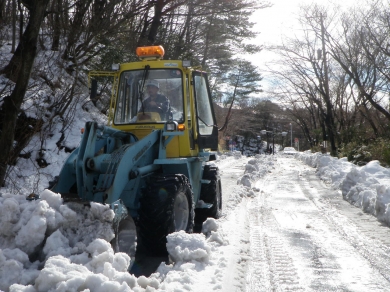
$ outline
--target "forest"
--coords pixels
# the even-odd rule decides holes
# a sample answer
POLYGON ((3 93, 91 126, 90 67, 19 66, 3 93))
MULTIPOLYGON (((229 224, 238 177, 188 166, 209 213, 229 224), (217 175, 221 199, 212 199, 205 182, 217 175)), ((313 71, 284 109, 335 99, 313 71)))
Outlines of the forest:
POLYGON ((265 99, 242 107, 246 117, 253 116, 255 121, 250 124, 269 130, 280 129, 289 130, 289 122, 293 123, 295 137, 299 138, 301 150, 307 150, 329 152, 333 157, 346 157, 360 166, 372 160, 379 160, 383 165, 390 166, 389 120, 390 116, 389 107, 389 64, 390 50, 389 43, 390 17, 389 1, 360 1, 357 5, 344 9, 331 5, 307 5, 301 7, 299 17, 300 30, 291 35, 285 35, 280 44, 265 48, 278 54, 279 58, 268 65, 269 74, 273 76, 273 89, 267 92, 265 99))
POLYGON ((271 70, 277 77, 275 95, 284 103, 287 110, 300 127, 311 148, 326 140, 331 156, 346 157, 359 165, 375 159, 386 165, 390 165, 389 124, 389 58, 390 54, 388 33, 390 28, 390 13, 388 1, 364 1, 344 11, 338 7, 326 8, 314 5, 302 8, 299 20, 302 30, 293 37, 287 37, 283 43, 273 48, 281 57, 280 62, 271 70))
MULTIPOLYGON (((345 157, 352 161, 363 164, 376 158, 386 165, 390 165, 389 126, 389 47, 390 9, 387 1, 370 1, 346 11, 332 7, 312 5, 302 7, 299 20, 302 28, 295 36, 286 36, 280 45, 269 47, 254 44, 253 40, 259 32, 254 31, 250 16, 255 9, 266 9, 273 4, 267 1, 245 0, 111 0, 0 0, 0 149, 0 181, 3 185, 19 160, 29 160, 39 170, 48 165, 45 155, 47 140, 58 136, 55 143, 58 151, 70 152, 74 149, 66 143, 78 106, 87 113, 93 108, 105 116, 108 108, 110 87, 103 85, 97 99, 89 100, 86 74, 90 70, 107 70, 112 64, 136 60, 135 49, 140 46, 155 44, 162 45, 165 50, 165 59, 185 59, 209 72, 220 130, 221 151, 227 136, 240 135, 249 138, 257 137, 263 129, 274 133, 291 129, 300 142, 300 150, 329 151, 332 156, 345 157), (262 72, 243 56, 258 52, 265 49, 275 51, 280 57, 268 70, 274 75, 272 91, 262 92, 262 72)), ((288 135, 283 143, 289 146, 293 137, 288 135)))

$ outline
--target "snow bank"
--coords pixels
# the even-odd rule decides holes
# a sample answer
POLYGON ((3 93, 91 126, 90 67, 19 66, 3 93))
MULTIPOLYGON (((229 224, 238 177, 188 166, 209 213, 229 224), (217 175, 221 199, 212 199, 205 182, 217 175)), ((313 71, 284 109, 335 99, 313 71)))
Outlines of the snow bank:
POLYGON ((94 203, 88 208, 83 208, 76 204, 63 204, 61 196, 45 189, 40 195, 40 199, 31 201, 27 200, 25 196, 8 194, 0 194, 0 289, 6 291, 48 291, 60 283, 61 291, 69 291, 78 287, 94 288, 88 282, 91 275, 102 274, 101 283, 106 282, 117 277, 124 279, 118 289, 112 291, 125 291, 121 285, 125 282, 129 285, 133 282, 125 277, 121 273, 128 275, 127 270, 130 264, 130 259, 126 254, 114 253, 109 242, 115 236, 111 224, 115 214, 107 206, 94 203), (26 286, 23 290, 20 285, 26 286), (15 283, 19 285, 11 285, 15 283))
POLYGON ((274 167, 276 161, 276 157, 272 155, 261 155, 257 154, 254 159, 250 159, 245 166, 245 170, 244 174, 237 182, 238 185, 242 185, 246 187, 251 188, 253 183, 260 178, 271 171, 274 167))
POLYGON ((364 166, 357 166, 349 162, 344 158, 339 159, 325 154, 304 152, 297 155, 296 158, 317 169, 317 175, 325 182, 335 189, 340 189, 343 198, 357 207, 361 208, 364 212, 369 213, 377 217, 381 221, 390 226, 390 170, 381 166, 379 161, 372 161, 364 166))
POLYGON ((318 159, 323 156, 321 153, 311 153, 311 151, 306 151, 304 152, 300 152, 296 155, 294 157, 299 160, 300 160, 306 164, 314 168, 316 168, 318 164, 318 159))

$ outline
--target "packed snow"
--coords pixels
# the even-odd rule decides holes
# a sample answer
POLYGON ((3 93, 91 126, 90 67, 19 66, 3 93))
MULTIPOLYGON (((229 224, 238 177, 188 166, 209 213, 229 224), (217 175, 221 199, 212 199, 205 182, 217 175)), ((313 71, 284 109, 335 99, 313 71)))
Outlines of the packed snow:
MULTIPOLYGON (((95 203, 87 210, 64 204, 60 195, 47 190, 41 191, 39 199, 27 200, 25 195, 2 192, 0 198, 0 291, 7 291, 208 291, 222 291, 222 279, 232 268, 229 264, 229 257, 234 247, 226 233, 231 229, 229 217, 233 210, 239 206, 243 197, 255 197, 260 191, 254 187, 256 181, 274 168, 278 155, 257 155, 253 160, 235 153, 229 156, 221 155, 216 162, 222 171, 244 161, 245 169, 230 194, 224 194, 225 198, 229 197, 224 212, 223 218, 217 220, 209 218, 204 222, 201 233, 187 234, 183 232, 173 233, 167 237, 167 249, 169 253, 170 264, 162 263, 155 272, 148 277, 143 276, 137 277, 129 273, 130 258, 125 253, 114 253, 109 241, 115 236, 111 224, 114 214, 107 206, 95 203)), ((389 208, 390 196, 390 170, 380 166, 379 161, 373 161, 361 167, 352 164, 345 160, 318 153, 305 152, 297 154, 295 158, 316 169, 319 177, 331 187, 340 191, 344 199, 390 225, 390 212, 389 208)))

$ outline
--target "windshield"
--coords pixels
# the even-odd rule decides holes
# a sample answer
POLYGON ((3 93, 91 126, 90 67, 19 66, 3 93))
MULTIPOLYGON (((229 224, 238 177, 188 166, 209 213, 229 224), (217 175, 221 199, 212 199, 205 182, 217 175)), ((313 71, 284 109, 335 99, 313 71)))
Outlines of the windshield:
POLYGON ((151 123, 162 123, 169 120, 173 120, 182 123, 183 121, 183 91, 182 74, 180 70, 174 69, 146 69, 127 71, 122 73, 120 78, 114 118, 114 124, 151 123))

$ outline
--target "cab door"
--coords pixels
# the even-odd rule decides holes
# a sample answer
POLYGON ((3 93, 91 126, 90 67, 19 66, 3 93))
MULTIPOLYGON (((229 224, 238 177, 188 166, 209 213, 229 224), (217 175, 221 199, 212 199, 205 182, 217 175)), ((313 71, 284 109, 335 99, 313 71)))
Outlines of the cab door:
POLYGON ((214 151, 218 151, 218 128, 216 122, 208 80, 206 72, 193 71, 193 83, 195 102, 196 111, 197 133, 197 142, 199 149, 204 149, 209 148, 214 151))

